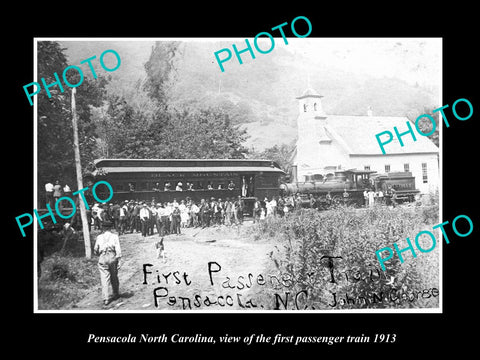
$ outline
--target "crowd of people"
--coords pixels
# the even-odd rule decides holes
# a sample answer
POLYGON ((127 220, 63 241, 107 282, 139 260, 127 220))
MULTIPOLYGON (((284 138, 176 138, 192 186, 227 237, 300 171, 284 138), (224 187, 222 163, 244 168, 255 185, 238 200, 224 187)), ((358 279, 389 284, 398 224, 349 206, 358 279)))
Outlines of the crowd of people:
POLYGON ((375 205, 390 205, 397 206, 397 195, 396 190, 390 186, 386 189, 385 194, 380 188, 377 192, 373 188, 367 189, 363 192, 364 202, 365 206, 371 207, 375 205))
MULTIPOLYGON (((174 199, 170 202, 141 201, 127 200, 120 202, 101 204, 95 203, 92 207, 90 215, 90 224, 96 229, 101 229, 102 222, 107 221, 111 222, 119 234, 139 232, 144 236, 154 235, 155 231, 161 236, 172 234, 181 234, 182 228, 195 227, 206 227, 223 225, 227 226, 243 224, 245 207, 244 199, 240 196, 223 199, 219 198, 201 199, 199 203, 188 197, 180 200, 174 199)), ((321 210, 333 204, 332 196, 329 191, 325 196, 319 196, 312 194, 304 195, 298 194, 290 196, 274 196, 262 200, 258 199, 253 204, 252 215, 254 223, 270 217, 282 217, 296 209, 306 207, 321 210)), ((364 206, 371 206, 377 204, 396 205, 396 200, 395 190, 390 189, 384 194, 381 190, 376 192, 371 189, 364 191, 364 206)), ((343 202, 347 202, 350 194, 345 190, 343 194, 343 202)))
POLYGON ((54 206, 58 199, 63 196, 67 196, 70 197, 71 195, 71 190, 67 183, 63 186, 61 185, 59 180, 56 180, 54 185, 50 182, 45 183, 45 204, 49 204, 50 208, 54 208, 54 206))
MULTIPOLYGON (((154 235, 155 231, 161 236, 172 234, 181 234, 182 228, 195 227, 206 227, 223 225, 227 226, 242 225, 244 220, 245 203, 243 197, 239 196, 224 199, 212 197, 208 200, 202 198, 198 203, 187 197, 178 201, 174 198, 172 202, 138 201, 130 200, 105 204, 96 203, 91 207, 90 218, 90 225, 97 229, 102 229, 102 222, 111 222, 119 234, 132 233, 140 233, 144 236, 154 235)), ((269 199, 256 200, 253 205, 252 214, 254 223, 271 216, 282 216, 306 204, 299 194, 296 196, 273 196, 269 199)))
POLYGON ((188 227, 208 227, 214 225, 239 225, 243 223, 243 214, 245 207, 244 200, 239 196, 235 198, 217 199, 213 197, 208 200, 204 199, 197 203, 188 197, 178 202, 176 198, 171 202, 140 201, 126 200, 122 203, 99 204, 95 203, 92 208, 91 217, 92 224, 95 229, 101 229, 102 222, 107 221, 112 222, 119 234, 141 232, 143 236, 153 235, 155 231, 161 236, 172 234, 181 234, 181 229, 188 227))

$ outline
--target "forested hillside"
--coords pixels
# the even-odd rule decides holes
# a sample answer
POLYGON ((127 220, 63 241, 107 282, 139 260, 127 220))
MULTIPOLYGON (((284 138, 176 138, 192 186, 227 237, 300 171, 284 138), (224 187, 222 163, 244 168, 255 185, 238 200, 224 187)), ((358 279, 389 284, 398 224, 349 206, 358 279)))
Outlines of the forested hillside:
MULTIPOLYGON (((271 53, 251 59, 244 58, 244 64, 240 65, 234 57, 225 66, 226 72, 221 72, 215 61, 214 52, 243 40, 235 39, 227 41, 206 40, 202 41, 67 41, 56 43, 44 42, 39 48, 39 76, 49 78, 54 71, 60 74, 67 65, 76 64, 94 55, 98 58, 104 50, 113 49, 120 54, 122 63, 116 72, 99 74, 98 80, 86 75, 85 81, 78 89, 79 128, 81 139, 82 166, 87 166, 94 158, 105 157, 151 158, 158 157, 230 158, 267 156, 286 162, 288 150, 292 149, 296 136, 297 98, 309 85, 323 95, 323 106, 327 114, 364 115, 369 105, 376 115, 408 116, 412 121, 419 115, 438 107, 438 95, 419 85, 413 85, 397 78, 364 74, 325 64, 321 55, 312 57, 278 45, 271 53)), ((39 95, 39 181, 44 181, 48 177, 73 177, 73 157, 71 148, 70 97, 68 87, 65 93, 50 99, 39 95)))
MULTIPOLYGON (((297 97, 310 85, 323 95, 323 107, 328 114, 364 115, 370 105, 376 115, 407 116, 412 120, 429 109, 438 108, 438 93, 393 77, 375 77, 329 66, 319 57, 313 58, 292 52, 286 47, 277 46, 269 55, 257 55, 255 60, 243 55, 244 64, 240 65, 234 57, 225 64, 225 72, 220 71, 213 54, 219 49, 231 47, 232 43, 241 44, 242 39, 227 41, 200 41, 178 42, 172 57, 173 70, 168 81, 168 101, 170 106, 181 109, 190 108, 214 107, 228 113, 232 124, 242 124, 249 136, 245 143, 246 147, 261 150, 278 144, 291 142, 296 136, 297 97)), ((66 52, 72 62, 79 62, 87 52, 98 53, 108 47, 115 47, 122 55, 122 69, 112 76, 111 91, 123 94, 128 103, 141 107, 145 105, 140 92, 141 85, 148 81, 144 65, 150 56, 155 42, 110 42, 88 43, 87 49, 82 46, 70 46, 66 52)))

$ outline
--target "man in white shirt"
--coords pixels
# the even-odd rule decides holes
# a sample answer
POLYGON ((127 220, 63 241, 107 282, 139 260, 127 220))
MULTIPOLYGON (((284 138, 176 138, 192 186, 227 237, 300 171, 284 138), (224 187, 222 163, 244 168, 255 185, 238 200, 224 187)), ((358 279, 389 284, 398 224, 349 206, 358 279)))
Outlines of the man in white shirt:
POLYGON ((162 238, 165 234, 166 214, 165 208, 160 203, 156 203, 156 220, 157 232, 162 238))
POLYGON ((149 235, 153 235, 154 233, 154 229, 156 222, 157 217, 157 213, 155 205, 155 204, 152 200, 151 206, 147 208, 150 210, 150 218, 148 222, 148 233, 149 235))
POLYGON ((62 195, 62 186, 61 186, 59 181, 57 179, 53 188, 54 191, 53 196, 55 200, 55 203, 62 195))
POLYGON ((49 204, 52 209, 54 205, 54 203, 53 196, 54 186, 52 183, 49 182, 45 184, 46 198, 46 204, 49 204))
POLYGON ((119 296, 119 289, 118 270, 120 267, 121 251, 119 239, 118 235, 111 232, 110 228, 114 225, 110 222, 105 222, 101 225, 104 232, 97 237, 94 249, 94 254, 99 255, 98 264, 100 275, 104 305, 108 305, 113 300, 117 299, 119 296), (112 289, 112 296, 110 296, 110 285, 112 289))
POLYGON ((273 216, 276 216, 277 212, 277 202, 274 196, 273 198, 272 196, 272 200, 270 202, 271 209, 273 216))
POLYGON ((190 221, 192 225, 192 226, 197 227, 199 223, 198 219, 199 215, 200 209, 195 203, 192 203, 190 210, 190 221))
POLYGON ((375 191, 374 193, 373 189, 370 189, 368 193, 368 205, 369 207, 373 207, 375 203, 375 191))
POLYGON ((378 202, 379 204, 383 204, 384 202, 384 195, 382 190, 379 190, 378 193, 378 202))
POLYGON ((367 208, 368 204, 369 206, 368 201, 369 201, 368 196, 368 192, 366 188, 363 193, 364 200, 364 204, 367 208))
POLYGON ((126 226, 128 211, 128 205, 127 207, 128 201, 126 200, 125 202, 120 208, 119 224, 120 234, 123 234, 126 230, 126 226))
POLYGON ((98 203, 95 203, 92 208, 92 216, 94 223, 94 229, 101 229, 102 219, 102 213, 104 210, 100 207, 98 203))
POLYGON ((141 209, 140 210, 139 214, 141 222, 141 226, 142 236, 145 237, 146 237, 147 233, 147 229, 148 223, 150 216, 150 212, 148 211, 147 204, 144 203, 141 209))

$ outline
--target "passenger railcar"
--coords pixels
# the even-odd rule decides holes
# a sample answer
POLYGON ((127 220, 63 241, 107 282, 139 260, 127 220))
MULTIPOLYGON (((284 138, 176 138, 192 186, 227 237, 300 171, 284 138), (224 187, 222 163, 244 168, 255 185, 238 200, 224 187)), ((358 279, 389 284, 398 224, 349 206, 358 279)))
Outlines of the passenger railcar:
POLYGON ((203 199, 236 198, 240 196, 245 199, 246 203, 253 203, 253 199, 278 196, 280 179, 286 173, 274 162, 269 160, 235 159, 100 159, 94 161, 94 170, 86 178, 87 185, 96 181, 105 180, 112 186, 114 194, 112 201, 134 200, 141 201, 169 202, 175 199, 179 201, 188 197, 196 201, 203 199))

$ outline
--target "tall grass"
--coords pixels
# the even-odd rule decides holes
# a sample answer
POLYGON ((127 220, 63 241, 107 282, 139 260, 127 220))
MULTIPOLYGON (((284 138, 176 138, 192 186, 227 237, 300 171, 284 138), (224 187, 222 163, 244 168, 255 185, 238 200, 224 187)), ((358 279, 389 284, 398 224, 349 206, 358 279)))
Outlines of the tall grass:
MULTIPOLYGON (((406 261, 402 264, 397 255, 385 263, 386 271, 382 271, 375 254, 377 250, 386 247, 393 247, 393 243, 397 242, 400 249, 407 246, 405 238, 409 237, 413 243, 416 234, 422 230, 432 231, 432 227, 438 219, 438 207, 433 205, 427 208, 413 207, 400 207, 396 208, 376 207, 360 210, 347 207, 339 207, 333 210, 322 212, 306 209, 290 213, 286 218, 270 218, 256 227, 256 237, 270 237, 277 240, 276 251, 270 255, 279 272, 287 273, 295 281, 294 292, 306 291, 310 303, 314 302, 316 308, 333 308, 327 304, 332 303, 333 295, 354 298, 355 302, 340 304, 335 308, 433 307, 438 306, 438 297, 422 298, 422 290, 434 287, 438 289, 438 249, 428 253, 417 252, 416 260, 409 252, 401 253, 406 261), (374 293, 378 295, 383 292, 384 300, 371 301, 374 293), (405 300, 392 301, 388 297, 394 287, 393 298, 401 296, 405 300), (414 301, 408 301, 409 294, 417 294, 414 301), (333 256, 342 258, 328 259, 333 256)), ((437 245, 441 237, 436 233, 437 245)))

